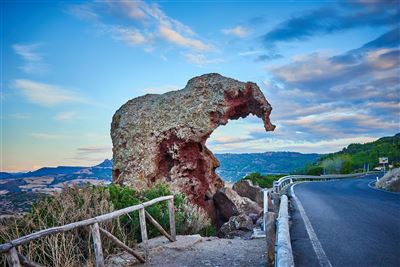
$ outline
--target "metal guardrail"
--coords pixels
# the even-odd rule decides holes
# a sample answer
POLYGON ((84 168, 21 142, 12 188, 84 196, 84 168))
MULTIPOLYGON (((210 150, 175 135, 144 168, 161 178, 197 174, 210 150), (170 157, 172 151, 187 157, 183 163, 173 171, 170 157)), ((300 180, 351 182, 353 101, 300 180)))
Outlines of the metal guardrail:
POLYGON ((288 199, 286 195, 282 195, 280 203, 279 214, 276 225, 277 228, 276 233, 276 240, 275 244, 276 248, 275 259, 275 267, 294 267, 294 262, 290 234, 289 226, 288 203, 288 199))
POLYGON ((285 176, 276 181, 273 182, 273 191, 277 193, 283 189, 287 186, 295 182, 300 181, 322 181, 333 180, 349 178, 354 177, 358 177, 371 173, 376 173, 374 172, 367 172, 369 173, 365 173, 343 174, 321 175, 320 176, 306 175, 291 175, 285 176))

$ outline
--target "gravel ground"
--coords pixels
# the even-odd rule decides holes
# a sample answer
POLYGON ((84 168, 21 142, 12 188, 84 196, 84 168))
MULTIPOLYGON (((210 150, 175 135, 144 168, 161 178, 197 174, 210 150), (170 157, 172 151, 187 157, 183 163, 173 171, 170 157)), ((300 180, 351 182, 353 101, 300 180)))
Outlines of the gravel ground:
POLYGON ((168 267, 211 266, 215 267, 232 266, 265 266, 265 258, 266 242, 264 238, 247 240, 241 239, 220 239, 215 237, 207 238, 196 235, 190 236, 177 236, 177 242, 171 243, 160 237, 150 240, 148 244, 149 248, 149 256, 147 262, 143 264, 138 263, 133 257, 125 253, 109 258, 107 266, 111 267, 122 266, 163 266, 168 267))

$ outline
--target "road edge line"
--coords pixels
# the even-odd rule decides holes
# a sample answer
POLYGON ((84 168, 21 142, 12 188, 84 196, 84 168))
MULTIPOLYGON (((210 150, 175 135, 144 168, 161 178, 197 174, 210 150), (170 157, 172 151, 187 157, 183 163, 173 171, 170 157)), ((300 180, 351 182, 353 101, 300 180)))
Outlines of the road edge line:
POLYGON ((290 187, 290 189, 291 195, 294 200, 295 201, 298 208, 306 229, 308 235, 313 248, 318 260, 321 267, 332 267, 332 265, 327 256, 318 238, 304 209, 300 201, 295 194, 293 189, 296 184, 290 187))

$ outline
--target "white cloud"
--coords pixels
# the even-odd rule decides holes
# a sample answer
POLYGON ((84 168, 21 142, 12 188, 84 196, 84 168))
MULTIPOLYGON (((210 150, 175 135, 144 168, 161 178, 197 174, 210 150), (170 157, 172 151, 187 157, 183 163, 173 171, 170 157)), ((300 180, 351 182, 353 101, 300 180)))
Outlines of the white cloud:
POLYGON ((30 136, 37 139, 48 140, 57 140, 71 138, 71 136, 62 134, 45 133, 41 133, 40 132, 36 133, 32 133, 28 135, 30 136))
POLYGON ((18 89, 23 96, 30 102, 44 106, 52 106, 60 104, 69 103, 89 103, 85 99, 76 93, 65 89, 55 85, 48 84, 36 82, 29 80, 22 79, 18 79, 14 81, 14 87, 18 89))
POLYGON ((27 114, 19 113, 14 113, 16 114, 12 114, 11 113, 10 118, 15 119, 22 120, 31 118, 31 115, 27 114))
POLYGON ((156 4, 150 4, 143 1, 115 1, 108 0, 99 2, 71 6, 67 12, 81 19, 92 22, 100 33, 111 35, 114 39, 125 42, 129 45, 144 45, 146 50, 153 50, 152 44, 156 38, 164 40, 175 45, 199 51, 211 50, 212 46, 201 41, 190 27, 166 15, 164 11, 156 4), (123 25, 114 25, 103 22, 100 18, 112 15, 119 18, 123 16, 132 21, 123 25), (137 25, 133 29, 132 24, 137 25))
POLYGON ((216 59, 209 59, 203 54, 186 53, 185 55, 184 55, 188 62, 196 64, 201 66, 205 65, 222 63, 223 61, 223 60, 218 58, 216 59))
POLYGON ((241 56, 249 56, 259 54, 263 51, 257 50, 250 50, 252 51, 247 51, 241 52, 237 55, 241 56))
POLYGON ((48 72, 49 68, 48 64, 44 63, 42 55, 37 51, 41 46, 43 44, 37 43, 33 43, 31 44, 15 44, 11 47, 14 49, 15 53, 19 55, 23 61, 23 65, 19 67, 23 72, 30 74, 44 74, 48 72))
POLYGON ((76 114, 77 113, 72 111, 68 111, 66 112, 62 112, 57 114, 54 118, 55 120, 60 121, 65 121, 70 120, 74 118, 76 114))
POLYGON ((76 149, 75 155, 71 158, 69 158, 78 164, 82 164, 82 162, 84 162, 92 165, 101 163, 104 159, 108 159, 112 158, 112 147, 108 145, 96 145, 98 146, 81 147, 76 149))
POLYGON ((170 28, 165 26, 161 26, 159 29, 160 36, 164 39, 172 43, 182 46, 191 48, 197 50, 205 51, 210 49, 210 47, 199 40, 186 37, 185 37, 176 31, 170 28))
POLYGON ((121 40, 130 45, 134 45, 143 44, 147 42, 147 40, 145 36, 138 30, 133 28, 128 28, 117 26, 111 26, 113 27, 108 27, 107 31, 111 33, 112 37, 117 40, 121 40))
POLYGON ((222 32, 227 35, 234 35, 234 36, 242 38, 247 36, 249 32, 248 31, 247 29, 241 26, 236 26, 236 27, 228 29, 223 29, 222 32))

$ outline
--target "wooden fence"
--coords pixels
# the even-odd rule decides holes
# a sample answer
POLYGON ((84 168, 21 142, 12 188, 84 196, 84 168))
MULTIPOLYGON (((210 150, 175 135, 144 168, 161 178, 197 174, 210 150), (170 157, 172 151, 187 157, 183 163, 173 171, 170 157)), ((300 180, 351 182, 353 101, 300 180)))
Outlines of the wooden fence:
POLYGON ((167 238, 172 242, 176 241, 175 213, 174 208, 174 197, 172 195, 156 198, 144 203, 132 206, 92 218, 76 222, 61 226, 46 229, 21 237, 0 245, 0 253, 7 253, 7 259, 11 267, 28 266, 40 266, 40 265, 29 260, 29 259, 17 252, 16 247, 30 242, 37 239, 50 235, 65 232, 80 227, 89 226, 92 234, 95 255, 96 267, 104 267, 104 260, 100 235, 102 234, 113 242, 117 246, 126 251, 138 259, 143 264, 146 260, 146 256, 144 256, 130 248, 105 229, 99 227, 99 223, 110 220, 137 210, 139 211, 141 235, 143 246, 146 251, 146 244, 148 239, 146 225, 146 218, 152 224, 167 238), (164 230, 160 224, 145 210, 145 208, 161 201, 168 201, 170 233, 164 230))

